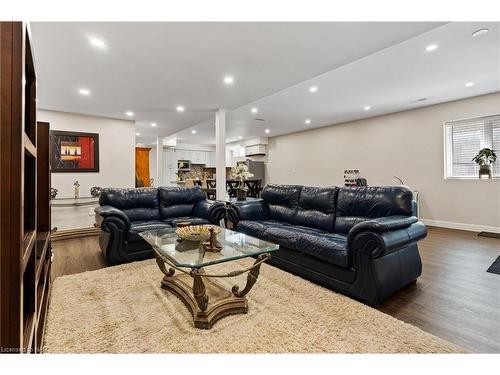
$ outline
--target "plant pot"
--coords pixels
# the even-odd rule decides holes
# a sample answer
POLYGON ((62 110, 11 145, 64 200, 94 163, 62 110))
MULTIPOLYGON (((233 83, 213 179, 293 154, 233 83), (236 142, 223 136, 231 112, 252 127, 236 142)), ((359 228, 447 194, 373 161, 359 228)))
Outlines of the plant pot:
POLYGON ((479 178, 480 180, 482 176, 487 175, 490 179, 492 178, 491 165, 492 164, 484 164, 480 166, 479 171, 479 178))
POLYGON ((238 201, 242 201, 246 200, 247 196, 247 192, 244 190, 237 189, 237 199, 238 201))

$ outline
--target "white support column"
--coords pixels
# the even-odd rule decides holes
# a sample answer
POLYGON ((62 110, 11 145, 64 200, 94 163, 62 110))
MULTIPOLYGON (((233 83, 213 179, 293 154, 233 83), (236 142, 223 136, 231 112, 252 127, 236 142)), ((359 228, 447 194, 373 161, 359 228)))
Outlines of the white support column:
POLYGON ((163 173, 164 168, 163 157, 163 137, 158 136, 157 139, 157 145, 156 143, 157 148, 156 153, 157 161, 156 165, 157 169, 157 181, 155 181, 155 186, 159 187, 160 186, 165 186, 163 173))
POLYGON ((215 116, 215 141, 216 149, 215 153, 216 179, 216 200, 223 200, 226 195, 226 172, 225 149, 225 137, 226 115, 226 111, 222 109, 217 109, 215 116))

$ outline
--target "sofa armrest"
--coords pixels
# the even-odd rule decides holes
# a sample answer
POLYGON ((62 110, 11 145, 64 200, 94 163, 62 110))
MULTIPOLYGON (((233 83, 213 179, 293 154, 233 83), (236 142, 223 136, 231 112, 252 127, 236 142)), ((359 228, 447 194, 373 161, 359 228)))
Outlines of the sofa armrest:
POLYGON ((388 217, 378 218, 370 220, 357 224, 349 231, 347 240, 349 249, 357 249, 364 248, 366 244, 371 243, 376 245, 369 246, 371 250, 371 258, 377 258, 405 247, 426 237, 427 230, 424 224, 419 221, 416 217, 396 216, 390 216, 388 217))
POLYGON ((221 218, 220 216, 220 212, 224 207, 224 203, 219 201, 207 200, 206 199, 200 201, 195 204, 193 211, 193 215, 207 220, 214 224, 218 224, 221 218))
POLYGON ((262 199, 251 199, 253 200, 240 201, 231 203, 231 212, 230 219, 235 226, 236 226, 239 221, 246 220, 256 221, 257 220, 265 220, 269 218, 269 208, 267 202, 262 199))
POLYGON ((116 225, 122 230, 127 231, 130 229, 130 220, 126 214, 122 211, 114 207, 107 205, 103 205, 105 206, 100 206, 94 209, 97 224, 101 226, 105 231, 107 222, 112 222, 116 225))

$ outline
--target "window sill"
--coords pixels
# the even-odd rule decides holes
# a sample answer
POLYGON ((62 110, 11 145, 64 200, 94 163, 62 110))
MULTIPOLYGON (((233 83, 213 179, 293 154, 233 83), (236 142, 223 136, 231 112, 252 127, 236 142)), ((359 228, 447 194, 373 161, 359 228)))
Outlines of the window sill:
POLYGON ((478 181, 485 181, 500 180, 500 176, 496 176, 489 179, 485 179, 487 178, 480 179, 477 177, 446 177, 443 179, 448 180, 459 180, 478 181))

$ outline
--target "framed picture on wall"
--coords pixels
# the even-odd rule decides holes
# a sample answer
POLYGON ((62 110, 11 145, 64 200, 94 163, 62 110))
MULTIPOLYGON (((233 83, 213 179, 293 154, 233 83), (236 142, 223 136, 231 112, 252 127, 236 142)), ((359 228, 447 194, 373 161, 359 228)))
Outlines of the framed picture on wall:
POLYGON ((99 135, 95 133, 88 133, 52 130, 51 133, 51 166, 52 172, 99 172, 99 135))

